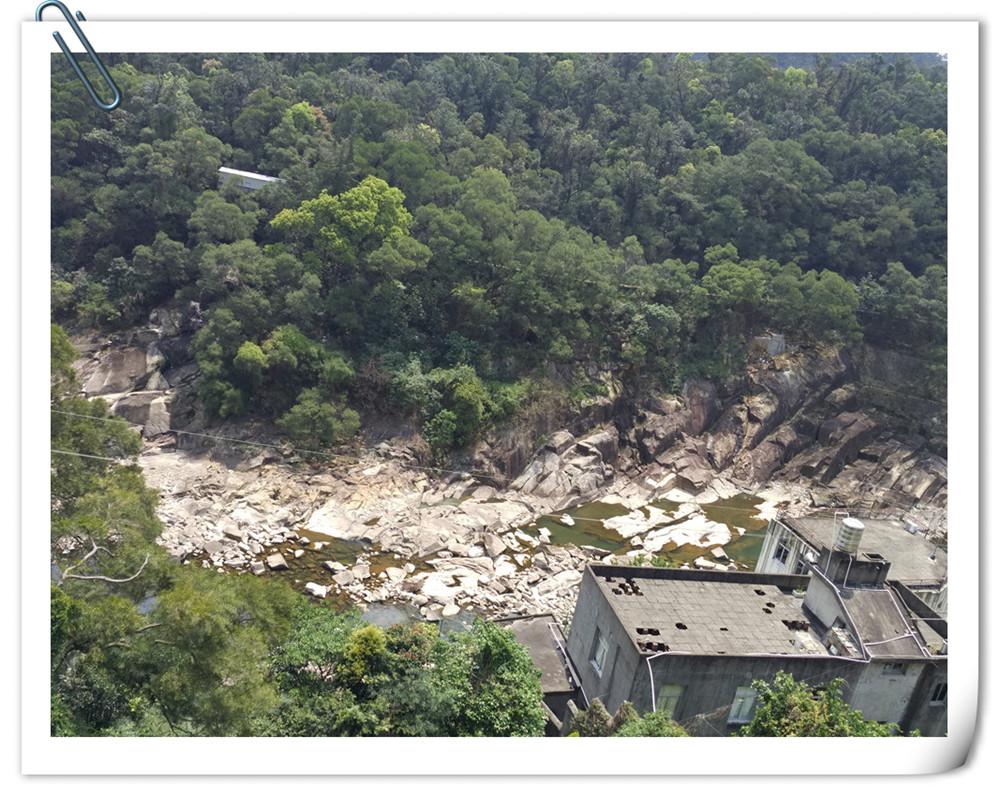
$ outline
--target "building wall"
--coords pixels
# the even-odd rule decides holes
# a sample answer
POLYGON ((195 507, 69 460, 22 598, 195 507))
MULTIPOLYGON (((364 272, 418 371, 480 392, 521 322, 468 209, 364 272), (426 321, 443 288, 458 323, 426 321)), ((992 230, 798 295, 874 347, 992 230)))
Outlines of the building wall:
MULTIPOLYGON (((770 681, 780 670, 789 673, 797 679, 818 685, 840 676, 850 683, 855 682, 865 668, 862 661, 853 662, 826 656, 708 656, 669 654, 648 660, 657 694, 664 686, 679 685, 683 688, 673 718, 686 726, 691 734, 704 735, 732 734, 740 725, 726 723, 738 688, 751 686, 754 679, 770 681)), ((641 713, 648 713, 652 707, 649 670, 645 662, 633 681, 630 699, 641 713)))
POLYGON ((914 593, 929 607, 942 616, 947 616, 948 594, 947 583, 939 588, 917 589, 913 589, 914 593))
MULTIPOLYGON (((579 676, 587 701, 600 698, 612 714, 627 699, 643 714, 654 709, 653 694, 662 695, 666 686, 681 686, 673 718, 685 725, 693 735, 728 735, 740 726, 726 723, 738 688, 751 686, 753 679, 770 680, 781 670, 817 686, 838 677, 845 680, 844 698, 871 720, 899 723, 905 732, 916 728, 924 735, 943 735, 946 729, 946 707, 928 704, 935 684, 947 678, 946 661, 907 661, 905 673, 882 672, 883 660, 868 662, 828 656, 742 656, 736 655, 702 656, 677 653, 648 657, 639 653, 598 587, 589 568, 585 568, 566 649, 579 676), (609 652, 600 677, 589 661, 598 627, 609 643, 609 652)), ((809 582, 806 604, 821 619, 835 620, 842 610, 827 585, 814 575, 809 582)))
POLYGON ((755 566, 755 572, 766 574, 796 574, 796 566, 799 561, 804 559, 807 552, 811 550, 800 537, 788 529, 777 519, 770 520, 765 533, 765 538, 755 566), (785 546, 789 548, 789 553, 784 563, 774 556, 780 542, 784 542, 785 546))
POLYGON ((814 615, 825 628, 833 627, 839 619, 845 624, 848 624, 844 618, 844 611, 834 589, 815 572, 810 579, 804 602, 805 607, 814 615))
POLYGON ((582 687, 588 701, 599 697, 612 714, 629 696, 641 656, 597 586, 589 569, 585 568, 567 643, 567 652, 580 678, 582 687), (602 673, 598 675, 590 661, 591 654, 598 627, 608 641, 610 646, 602 673))
POLYGON ((883 722, 903 724, 910 701, 926 664, 922 661, 900 661, 896 662, 886 659, 872 659, 864 669, 863 673, 849 694, 845 695, 852 706, 862 711, 866 719, 883 722), (897 664, 903 666, 904 671, 898 672, 890 669, 897 664))
POLYGON ((947 736, 947 696, 942 703, 931 703, 937 684, 947 684, 948 675, 947 668, 947 660, 943 659, 925 664, 919 681, 911 697, 907 712, 900 724, 906 733, 915 730, 924 736, 947 736))

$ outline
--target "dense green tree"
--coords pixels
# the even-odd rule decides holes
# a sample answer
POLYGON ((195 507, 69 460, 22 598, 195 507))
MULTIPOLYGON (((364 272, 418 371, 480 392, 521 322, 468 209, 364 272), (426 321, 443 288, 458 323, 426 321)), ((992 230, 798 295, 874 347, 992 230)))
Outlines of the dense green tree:
POLYGON ((791 736, 886 736, 898 734, 899 726, 866 720, 861 711, 852 708, 841 696, 844 680, 835 679, 820 687, 814 688, 803 682, 795 680, 790 674, 778 672, 770 683, 755 679, 753 686, 757 694, 754 717, 738 733, 744 736, 786 737, 791 736))
POLYGON ((445 653, 436 665, 441 687, 454 698, 453 732, 462 735, 489 736, 528 736, 541 734, 545 723, 539 672, 524 648, 517 643, 509 630, 477 619, 469 631, 451 637, 445 653))
POLYGON ((325 400, 322 391, 317 388, 307 388, 301 392, 295 404, 278 419, 279 426, 286 431, 292 440, 305 446, 310 445, 327 446, 343 442, 356 435, 360 427, 360 419, 356 411, 331 400, 325 400))
POLYGON ((433 437, 437 455, 468 444, 512 410, 500 410, 495 397, 562 391, 567 397, 595 394, 614 381, 630 392, 679 388, 686 377, 729 375, 744 362, 750 335, 779 330, 797 342, 901 347, 929 362, 931 392, 943 396, 946 341, 947 173, 946 68, 932 56, 851 55, 529 54, 211 55, 120 55, 111 66, 127 93, 116 113, 98 114, 79 102, 72 72, 59 63, 53 69, 52 301, 59 319, 84 327, 127 327, 173 296, 199 303, 207 320, 192 346, 201 368, 200 394, 210 417, 257 414, 274 422, 290 411, 305 390, 323 390, 323 402, 306 401, 292 425, 331 429, 342 408, 405 415, 433 437), (217 179, 223 163, 282 178, 251 194, 217 179), (313 354, 288 360, 284 345, 267 344, 293 326, 313 354), (363 380, 324 378, 328 365, 365 371, 363 380))

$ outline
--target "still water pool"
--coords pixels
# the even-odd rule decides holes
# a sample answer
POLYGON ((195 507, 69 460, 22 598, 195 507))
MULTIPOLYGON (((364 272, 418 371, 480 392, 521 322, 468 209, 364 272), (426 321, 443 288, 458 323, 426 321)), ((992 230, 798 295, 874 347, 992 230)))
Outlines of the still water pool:
MULTIPOLYGON (((575 521, 571 528, 559 521, 562 514, 547 515, 539 519, 535 525, 521 529, 536 537, 540 528, 548 529, 553 544, 588 546, 623 556, 630 548, 630 543, 614 530, 604 527, 603 520, 628 514, 630 510, 620 504, 596 501, 564 511, 575 521)), ((746 569, 753 569, 761 548, 767 521, 759 516, 758 507, 765 501, 753 495, 742 493, 710 504, 702 504, 701 509, 707 518, 727 525, 732 533, 730 542, 723 546, 731 561, 746 569)), ((673 565, 690 564, 697 558, 704 555, 709 548, 691 544, 678 545, 668 544, 656 555, 673 565)), ((649 507, 657 508, 670 515, 682 504, 669 500, 659 500, 639 509, 650 517, 649 507)), ((672 520, 655 527, 668 527, 684 520, 672 520)))

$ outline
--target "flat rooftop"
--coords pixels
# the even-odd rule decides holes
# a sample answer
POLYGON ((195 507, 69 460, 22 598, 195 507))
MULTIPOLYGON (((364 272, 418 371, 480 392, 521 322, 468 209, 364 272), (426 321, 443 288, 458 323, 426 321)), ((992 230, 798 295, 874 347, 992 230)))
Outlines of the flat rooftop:
POLYGON ((804 577, 742 573, 716 573, 650 568, 591 565, 590 569, 599 588, 639 651, 644 654, 664 652, 704 655, 830 655, 803 607, 803 597, 792 592, 804 593, 808 579, 804 577))
POLYGON ((915 630, 904 617, 906 610, 897 600, 890 588, 877 589, 842 589, 840 594, 864 645, 873 658, 922 657, 921 642, 915 630))
POLYGON ((533 662, 542 673, 541 682, 544 695, 574 692, 577 686, 570 676, 567 661, 559 647, 565 650, 566 641, 555 617, 551 613, 498 620, 494 623, 511 630, 516 640, 526 647, 533 662))
MULTIPOLYGON (((920 533, 910 534, 902 522, 891 519, 871 519, 859 518, 865 525, 859 548, 859 556, 869 553, 878 553, 890 561, 889 578, 909 584, 934 584, 947 582, 947 553, 930 542, 920 533)), ((815 516, 797 518, 779 517, 778 521, 801 536, 807 543, 818 550, 832 547, 836 534, 835 519, 829 516, 821 517, 815 516)))

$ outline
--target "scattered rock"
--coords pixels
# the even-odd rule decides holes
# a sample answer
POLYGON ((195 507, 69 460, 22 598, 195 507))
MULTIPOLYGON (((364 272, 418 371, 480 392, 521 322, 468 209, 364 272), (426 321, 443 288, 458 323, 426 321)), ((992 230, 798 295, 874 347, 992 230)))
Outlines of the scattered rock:
POLYGON ((288 565, 283 556, 279 553, 269 555, 266 559, 267 566, 272 570, 284 570, 288 569, 288 565))
POLYGON ((370 565, 361 563, 354 566, 351 571, 356 579, 363 580, 370 577, 370 565))
POLYGON ((393 583, 401 582, 405 578, 406 572, 404 569, 396 567, 387 567, 384 573, 389 581, 393 583))
POLYGON ((495 558, 503 553, 507 547, 501 539, 496 535, 492 533, 486 533, 483 537, 483 542, 486 552, 491 558, 495 558))
POLYGON ((356 579, 353 571, 349 569, 346 569, 337 573, 333 577, 333 581, 339 586, 344 587, 353 583, 356 579))

